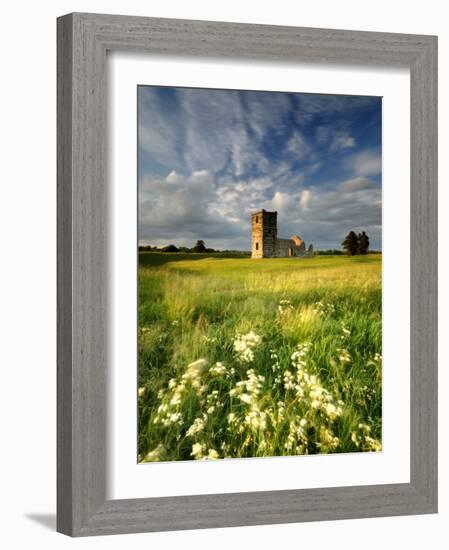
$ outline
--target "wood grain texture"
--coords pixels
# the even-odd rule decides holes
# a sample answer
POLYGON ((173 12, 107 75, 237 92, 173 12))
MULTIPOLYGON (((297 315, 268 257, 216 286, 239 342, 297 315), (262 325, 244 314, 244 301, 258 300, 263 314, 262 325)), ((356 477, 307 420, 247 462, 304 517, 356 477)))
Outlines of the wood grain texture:
POLYGON ((437 44, 436 40, 422 51, 411 67, 411 281, 411 434, 411 479, 416 488, 426 494, 437 510, 437 307, 437 257, 438 251, 437 212, 437 44))
POLYGON ((58 320, 57 341, 57 498, 58 504, 57 529, 62 532, 70 533, 72 526, 72 435, 71 431, 72 419, 72 385, 71 381, 72 349, 72 296, 71 291, 72 263, 71 250, 72 244, 71 221, 72 217, 71 174, 72 160, 71 149, 72 105, 72 58, 71 54, 72 40, 72 25, 71 16, 58 20, 57 67, 57 94, 58 98, 57 113, 57 136, 58 144, 57 167, 57 251, 58 255, 57 268, 57 316, 58 320))
POLYGON ((437 120, 437 38, 430 36, 179 20, 91 14, 71 14, 58 19, 58 484, 57 531, 74 536, 280 523, 395 515, 431 513, 437 510, 437 120), (372 64, 410 67, 411 75, 411 483, 351 487, 120 500, 106 501, 106 410, 108 295, 107 256, 106 91, 106 51, 113 49, 186 56, 248 58, 286 62, 305 61, 346 64, 372 64))

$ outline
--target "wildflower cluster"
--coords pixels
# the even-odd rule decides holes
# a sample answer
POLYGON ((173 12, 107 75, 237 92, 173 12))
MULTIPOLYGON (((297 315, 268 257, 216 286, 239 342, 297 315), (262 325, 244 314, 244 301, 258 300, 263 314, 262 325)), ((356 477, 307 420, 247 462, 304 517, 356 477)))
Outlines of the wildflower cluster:
POLYGON ((284 388, 287 390, 291 390, 295 388, 295 377, 290 370, 286 370, 285 369, 283 378, 284 384, 284 388))
MULTIPOLYGON (((267 424, 267 412, 261 409, 258 400, 265 378, 264 376, 256 373, 254 369, 249 369, 246 373, 247 379, 237 382, 235 387, 230 390, 229 395, 237 398, 249 408, 244 413, 243 423, 239 427, 238 431, 242 433, 246 426, 253 430, 265 431, 267 424)), ((238 419, 235 413, 231 412, 228 416, 228 423, 231 427, 237 424, 238 419)))
POLYGON ((335 306, 331 303, 324 303, 320 301, 315 303, 313 307, 313 311, 316 315, 321 316, 331 316, 335 311, 335 306))
POLYGON ((232 378, 235 374, 236 371, 234 367, 226 367, 225 363, 219 362, 217 362, 209 368, 209 374, 213 376, 218 377, 232 378))
POLYGON ((271 366, 274 376, 274 381, 276 385, 280 384, 282 380, 282 370, 281 366, 277 352, 273 349, 270 349, 270 359, 272 360, 272 364, 271 366))
MULTIPOLYGON (((167 390, 159 392, 162 402, 157 409, 153 422, 167 428, 176 425, 178 432, 175 440, 180 441, 184 421, 182 408, 184 400, 192 390, 196 393, 200 409, 199 414, 185 431, 184 437, 193 439, 191 455, 194 459, 206 460, 219 458, 219 453, 202 441, 194 441, 201 438, 207 426, 208 419, 216 410, 223 406, 220 396, 220 392, 216 389, 208 392, 207 380, 202 380, 209 375, 220 376, 227 372, 224 364, 219 361, 207 370, 207 361, 202 358, 189 364, 179 380, 174 378, 169 380, 167 390)), ((158 447, 152 451, 145 457, 144 461, 153 461, 161 458, 164 448, 158 447)))
POLYGON ((289 425, 289 429, 284 448, 288 452, 293 452, 296 454, 308 454, 307 420, 304 418, 300 418, 292 420, 289 425))
POLYGON ((297 369, 304 368, 306 364, 305 361, 306 354, 308 353, 310 346, 310 342, 307 342, 298 344, 296 351, 291 355, 291 359, 293 366, 297 368, 297 369))
POLYGON ((211 368, 210 366, 209 372, 212 374, 218 375, 222 375, 226 374, 226 369, 225 365, 221 362, 216 362, 211 368))
POLYGON ((219 459, 219 453, 215 449, 211 448, 208 451, 206 444, 202 443, 195 443, 192 447, 191 457, 192 455, 195 460, 204 460, 219 459))
POLYGON ((156 448, 148 452, 145 456, 142 461, 145 462, 155 462, 160 461, 163 457, 166 451, 164 445, 160 444, 156 447, 156 448))
POLYGON ((330 450, 337 449, 340 444, 339 438, 335 436, 331 430, 327 427, 321 426, 319 430, 319 435, 320 441, 315 444, 319 449, 322 448, 325 450, 330 450))
POLYGON ((201 359, 189 364, 186 370, 182 376, 179 382, 175 379, 170 379, 167 393, 161 392, 162 402, 157 409, 157 413, 153 420, 153 424, 161 424, 165 427, 169 427, 174 424, 181 426, 183 425, 183 417, 180 408, 185 394, 192 388, 200 395, 205 389, 201 382, 201 376, 207 364, 206 359, 201 359))
POLYGON ((341 364, 346 364, 351 362, 351 357, 348 350, 344 348, 336 348, 336 350, 338 354, 338 359, 341 364))
POLYGON ((200 384, 201 375, 207 365, 207 361, 202 358, 196 361, 189 364, 185 372, 182 376, 182 380, 186 382, 189 380, 193 387, 198 388, 200 384))
POLYGON ((187 431, 185 435, 191 437, 203 431, 205 427, 206 422, 204 417, 197 417, 187 431))
MULTIPOLYGON (((298 345, 296 350, 291 354, 291 361, 292 369, 285 370, 283 375, 284 387, 286 391, 286 400, 290 403, 289 408, 296 402, 296 413, 289 421, 287 438, 284 443, 284 448, 287 453, 307 454, 311 445, 323 452, 336 450, 340 444, 340 439, 332 432, 332 424, 342 413, 343 401, 335 402, 333 395, 323 386, 318 376, 310 374, 307 364, 307 356, 310 346, 309 341, 298 345)), ((281 422, 285 412, 285 402, 279 402, 277 413, 277 423, 281 422)))
POLYGON ((244 335, 237 334, 233 341, 233 347, 240 362, 245 363, 250 363, 254 361, 254 350, 261 341, 261 337, 252 331, 251 331, 244 335))
MULTIPOLYGON (((144 462, 167 460, 176 452, 195 460, 211 460, 223 457, 285 455, 333 452, 344 449, 348 443, 341 434, 341 423, 337 421, 342 415, 344 403, 324 386, 319 376, 311 353, 315 348, 310 341, 302 341, 287 356, 282 348, 272 347, 266 350, 270 360, 269 364, 255 363, 255 352, 263 339, 252 330, 245 334, 237 333, 231 342, 235 357, 209 364, 204 357, 188 364, 183 373, 169 380, 167 386, 157 392, 160 402, 152 416, 152 422, 160 428, 161 443, 140 458, 144 462), (254 363, 249 369, 246 363, 254 363)), ((359 424, 358 430, 349 431, 353 449, 376 451, 381 450, 381 443, 372 436, 368 424, 359 424)), ((342 347, 337 349, 339 364, 352 362, 348 349, 342 347)), ((381 356, 377 353, 369 363, 380 365, 381 356)), ((145 385, 137 390, 142 399, 145 395, 145 385)), ((350 331, 343 324, 343 334, 349 339, 350 331)), ((344 391, 345 401, 352 396, 344 391)))
MULTIPOLYGON (((285 399, 268 405, 264 402, 262 388, 265 379, 253 369, 247 370, 247 379, 239 382, 230 391, 230 396, 237 398, 249 408, 242 416, 233 411, 228 413, 228 430, 244 435, 246 428, 253 432, 264 432, 268 440, 269 432, 285 433, 282 444, 285 454, 307 454, 310 449, 318 449, 322 452, 332 452, 340 446, 340 439, 333 433, 332 425, 342 412, 343 401, 335 402, 333 396, 322 384, 318 376, 311 374, 307 366, 307 357, 311 344, 306 342, 298 345, 290 358, 290 368, 283 370, 277 352, 271 348, 269 357, 273 360, 272 369, 276 376, 282 377, 285 399)), ((259 449, 267 447, 265 442, 259 449)))
POLYGON ((342 414, 341 401, 336 407, 332 394, 322 386, 321 382, 318 376, 314 375, 310 375, 306 367, 306 363, 305 358, 311 343, 299 344, 297 350, 291 355, 292 363, 296 368, 296 383, 295 388, 298 396, 303 397, 307 396, 310 401, 311 408, 319 411, 326 416, 332 421, 342 414))
POLYGON ((220 399, 220 394, 218 390, 213 390, 205 396, 207 397, 199 402, 208 409, 206 411, 208 415, 209 415, 214 413, 216 409, 221 407, 224 405, 220 399))
POLYGON ((278 310, 279 315, 284 315, 294 310, 293 306, 290 300, 286 299, 284 299, 279 301, 278 310))
POLYGON ((381 452, 382 448, 381 442, 371 436, 371 429, 369 425, 362 423, 358 423, 358 431, 353 431, 351 434, 351 439, 357 448, 361 451, 381 452))
POLYGON ((250 404, 254 402, 259 394, 263 383, 265 379, 263 375, 257 375, 254 369, 249 369, 246 374, 248 379, 237 382, 236 386, 230 390, 229 395, 232 397, 236 397, 246 404, 250 404))

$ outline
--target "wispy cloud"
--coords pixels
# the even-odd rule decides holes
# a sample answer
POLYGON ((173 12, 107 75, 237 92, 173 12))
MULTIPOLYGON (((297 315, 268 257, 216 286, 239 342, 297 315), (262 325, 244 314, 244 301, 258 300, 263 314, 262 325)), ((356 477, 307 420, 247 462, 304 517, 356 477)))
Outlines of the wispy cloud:
POLYGON ((353 148, 356 144, 354 137, 350 135, 348 131, 342 130, 337 130, 328 126, 318 126, 316 129, 316 140, 318 144, 325 145, 328 147, 331 152, 335 152, 341 149, 353 148))

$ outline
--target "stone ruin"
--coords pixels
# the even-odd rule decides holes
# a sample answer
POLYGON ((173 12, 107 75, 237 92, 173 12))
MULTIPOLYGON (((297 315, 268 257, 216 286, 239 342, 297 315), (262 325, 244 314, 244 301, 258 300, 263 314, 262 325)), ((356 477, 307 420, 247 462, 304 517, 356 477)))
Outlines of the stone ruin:
POLYGON ((300 236, 294 235, 288 239, 277 237, 277 212, 269 212, 263 209, 251 215, 252 237, 252 258, 274 258, 297 257, 313 256, 313 246, 310 244, 306 251, 306 244, 300 236))

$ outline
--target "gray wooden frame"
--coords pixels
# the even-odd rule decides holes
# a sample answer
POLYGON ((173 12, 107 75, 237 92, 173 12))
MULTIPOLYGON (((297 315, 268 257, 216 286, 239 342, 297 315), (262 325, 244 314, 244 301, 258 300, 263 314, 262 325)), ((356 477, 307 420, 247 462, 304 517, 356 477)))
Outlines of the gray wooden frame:
POLYGON ((75 13, 58 18, 58 419, 57 530, 73 536, 236 526, 429 513, 437 512, 437 37, 430 36, 287 27, 75 13), (105 470, 107 343, 107 253, 106 96, 105 60, 107 50, 129 50, 163 54, 400 66, 410 67, 411 75, 411 454, 411 483, 363 486, 118 500, 107 500, 105 470))

